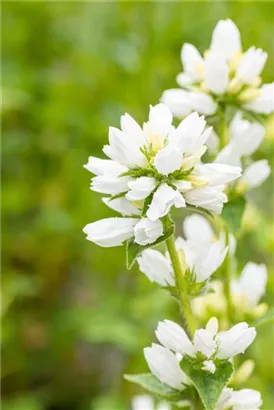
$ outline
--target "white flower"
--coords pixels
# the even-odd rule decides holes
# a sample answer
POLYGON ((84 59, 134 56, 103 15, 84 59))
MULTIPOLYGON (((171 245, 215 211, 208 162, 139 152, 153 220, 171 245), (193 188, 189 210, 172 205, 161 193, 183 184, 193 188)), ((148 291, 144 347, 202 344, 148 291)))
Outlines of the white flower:
POLYGON ((226 410, 232 408, 232 410, 258 410, 262 404, 262 400, 260 392, 252 389, 243 389, 235 392, 232 388, 225 388, 222 392, 219 398, 217 403, 216 410, 226 410))
POLYGON ((137 395, 139 396, 134 396, 132 400, 132 410, 154 410, 154 400, 152 396, 146 395, 137 395))
POLYGON ((162 345, 173 351, 182 355, 187 354, 188 356, 195 357, 195 349, 185 332, 178 324, 169 320, 164 320, 163 322, 159 322, 155 333, 158 340, 162 345))
POLYGON ((156 282, 162 286, 175 286, 175 283, 173 270, 169 261, 166 257, 159 252, 155 250, 151 249, 147 249, 142 252, 141 256, 139 256, 137 260, 138 262, 140 271, 144 273, 152 282, 156 282))
POLYGON ((174 206, 177 208, 185 207, 186 205, 185 200, 178 190, 175 190, 169 186, 165 183, 158 188, 154 195, 151 203, 147 212, 148 218, 154 221, 168 214, 172 206, 174 206))
POLYGON ((239 180, 239 185, 247 186, 246 187, 247 190, 250 190, 259 186, 267 179, 271 172, 271 169, 269 165, 267 160, 260 160, 253 163, 246 168, 242 176, 239 180))
POLYGON ((215 160, 216 164, 217 163, 227 164, 237 166, 241 166, 242 157, 250 156, 257 150, 263 139, 265 132, 265 128, 260 124, 255 122, 251 123, 248 121, 243 119, 241 113, 237 112, 230 124, 230 142, 220 151, 215 160))
MULTIPOLYGON (((85 168, 96 174, 91 183, 91 190, 112 196, 103 198, 104 204, 126 216, 145 214, 150 221, 155 222, 168 214, 173 206, 177 208, 186 207, 187 203, 198 206, 220 213, 224 203, 227 199, 223 192, 224 184, 238 178, 241 173, 241 168, 219 164, 201 164, 201 158, 206 150, 205 144, 211 132, 211 128, 205 128, 206 124, 205 120, 196 113, 192 113, 179 124, 177 128, 172 126, 172 115, 170 109, 163 104, 150 107, 149 120, 141 128, 128 113, 121 117, 121 129, 110 127, 109 136, 109 145, 105 146, 103 151, 110 159, 99 159, 91 156, 85 168)), ((137 243, 145 245, 151 243, 162 235, 162 225, 149 223, 149 231, 156 229, 156 233, 152 232, 142 238, 144 223, 136 226, 135 235, 137 243)))
POLYGON ((182 371, 179 366, 176 356, 181 358, 185 356, 189 356, 201 366, 201 370, 212 373, 214 373, 218 365, 218 360, 229 360, 234 356, 243 352, 251 344, 255 337, 256 333, 255 328, 248 328, 247 323, 240 323, 229 330, 225 332, 217 333, 218 329, 218 323, 217 319, 213 317, 208 322, 205 329, 200 329, 195 331, 193 342, 191 342, 183 329, 177 324, 168 320, 159 323, 156 332, 156 337, 162 346, 152 344, 152 348, 146 348, 145 352, 149 349, 150 356, 145 355, 150 368, 154 375, 162 381, 175 388, 181 389, 182 383, 187 383, 183 379, 182 371), (165 368, 168 357, 170 358, 169 369, 165 368))
POLYGON ((144 199, 148 197, 154 189, 156 186, 156 182, 154 178, 148 177, 141 177, 129 182, 128 186, 130 189, 126 195, 126 199, 130 201, 136 201, 144 199))
POLYGON ((148 365, 152 373, 162 382, 175 389, 182 390, 184 389, 187 382, 187 378, 181 369, 176 355, 166 348, 157 344, 152 344, 152 346, 144 349, 144 354, 148 365))
POLYGON ((216 410, 226 410, 230 408, 232 404, 231 401, 233 390, 232 388, 224 388, 219 398, 216 406, 216 410))
POLYGON ((274 83, 270 83, 272 84, 266 84, 261 87, 259 91, 259 95, 252 101, 245 104, 244 103, 244 107, 252 111, 268 115, 272 113, 274 110, 274 83))
POLYGON ((219 104, 228 104, 232 101, 246 109, 260 113, 270 114, 274 109, 273 84, 267 84, 259 88, 261 82, 260 75, 267 58, 267 53, 252 46, 246 52, 242 52, 240 34, 238 28, 230 19, 219 21, 213 31, 210 48, 205 52, 203 57, 193 45, 187 43, 182 46, 181 56, 184 72, 177 75, 177 81, 182 90, 178 89, 165 90, 161 99, 171 110, 175 116, 180 118, 194 111, 207 115, 213 115, 217 110, 219 104))
MULTIPOLYGON (((197 283, 206 281, 218 268, 222 264, 228 249, 224 244, 223 240, 216 241, 212 230, 206 219, 198 215, 187 217, 184 223, 186 227, 185 231, 187 239, 177 238, 176 243, 176 247, 180 254, 184 256, 184 263, 183 270, 187 269, 192 272, 197 283)), ((138 259, 139 267, 142 272, 151 280, 163 286, 174 286, 174 272, 168 255, 165 256, 156 250, 145 250, 138 259)))
POLYGON ((138 218, 109 218, 101 220, 86 225, 83 230, 86 235, 88 240, 95 243, 100 246, 105 247, 110 247, 117 246, 121 245, 124 241, 132 237, 134 233, 134 228, 138 221, 138 218))
POLYGON ((262 400, 260 392, 252 389, 243 389, 241 390, 232 392, 231 399, 230 403, 232 404, 232 410, 240 410, 244 409, 249 410, 258 410, 262 404, 262 400))
POLYGON ((236 73, 236 77, 242 80, 246 84, 252 84, 256 79, 258 75, 260 75, 263 68, 267 59, 267 53, 263 52, 261 49, 257 49, 252 46, 246 52, 241 58, 238 65, 236 73))
POLYGON ((139 396, 134 396, 132 400, 132 410, 171 410, 171 407, 168 402, 164 401, 160 401, 156 407, 155 406, 153 397, 148 395, 137 395, 139 396))
POLYGON ((232 357, 240 353, 244 353, 247 348, 252 343, 256 336, 256 331, 254 327, 248 327, 248 323, 243 322, 233 326, 230 330, 220 333, 217 337, 218 348, 217 355, 218 359, 227 359, 232 357))
POLYGON ((124 197, 120 197, 115 199, 107 198, 109 197, 105 197, 101 199, 104 203, 106 205, 111 209, 117 212, 118 212, 124 216, 136 215, 140 215, 140 210, 137 208, 129 201, 124 197))
POLYGON ((224 184, 219 186, 211 187, 209 186, 193 189, 185 194, 186 202, 190 204, 198 207, 202 207, 217 214, 219 214, 222 212, 223 204, 228 201, 226 194, 223 192, 224 188, 224 184))
POLYGON ((163 234, 163 226, 161 221, 160 220, 152 221, 147 218, 143 218, 134 226, 134 230, 135 242, 141 245, 145 245, 153 243, 163 234))
POLYGON ((163 233, 163 229, 162 222, 159 220, 153 222, 146 218, 139 219, 137 218, 106 218, 86 225, 83 230, 87 235, 87 239, 103 247, 112 247, 122 245, 123 242, 135 236, 135 242, 141 245, 146 245, 155 242, 163 233))
POLYGON ((264 264, 259 265, 252 262, 248 262, 245 266, 238 280, 233 280, 231 288, 233 297, 236 303, 242 300, 242 303, 249 309, 257 305, 264 294, 266 289, 267 276, 267 272, 266 267, 264 264))

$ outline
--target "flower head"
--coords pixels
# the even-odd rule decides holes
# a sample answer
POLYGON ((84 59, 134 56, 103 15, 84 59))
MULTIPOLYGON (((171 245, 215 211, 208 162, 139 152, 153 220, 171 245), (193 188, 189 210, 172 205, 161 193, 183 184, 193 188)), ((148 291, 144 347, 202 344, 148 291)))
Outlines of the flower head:
POLYGON ((176 389, 181 390, 188 381, 179 365, 178 358, 181 360, 182 357, 187 356, 193 360, 204 372, 215 373, 220 361, 229 360, 234 356, 245 351, 255 338, 256 334, 255 328, 248 327, 247 323, 239 323, 227 331, 218 333, 218 322, 216 318, 211 318, 204 329, 200 329, 195 331, 193 343, 188 337, 184 329, 174 322, 167 320, 158 323, 156 332, 156 336, 161 345, 153 344, 152 347, 145 349, 145 357, 152 372, 158 379, 176 389))
POLYGON ((104 147, 103 151, 110 159, 99 159, 91 156, 85 168, 96 174, 91 183, 91 189, 111 196, 103 201, 109 206, 118 209, 110 203, 118 198, 122 207, 122 212, 127 215, 131 211, 134 215, 140 208, 150 220, 154 221, 166 215, 174 205, 176 208, 185 207, 187 203, 207 208, 219 213, 227 197, 223 193, 223 184, 238 178, 241 173, 240 167, 229 166, 220 164, 201 164, 201 158, 206 149, 205 143, 211 131, 209 128, 205 130, 205 120, 196 113, 192 114, 179 124, 176 129, 172 124, 172 115, 169 109, 163 103, 150 108, 149 121, 141 127, 127 114, 121 117, 121 129, 111 127, 109 134, 109 144, 104 147))
POLYGON ((192 45, 187 43, 182 46, 181 56, 184 72, 177 76, 177 82, 182 89, 171 89, 164 92, 161 100, 169 106, 175 116, 180 118, 194 111, 207 115, 212 115, 218 110, 219 104, 229 104, 258 113, 269 114, 274 110, 274 101, 273 97, 274 83, 260 86, 261 82, 260 76, 267 58, 267 53, 258 48, 251 46, 246 52, 242 51, 240 35, 238 28, 231 20, 219 20, 213 31, 210 47, 203 55, 192 45))

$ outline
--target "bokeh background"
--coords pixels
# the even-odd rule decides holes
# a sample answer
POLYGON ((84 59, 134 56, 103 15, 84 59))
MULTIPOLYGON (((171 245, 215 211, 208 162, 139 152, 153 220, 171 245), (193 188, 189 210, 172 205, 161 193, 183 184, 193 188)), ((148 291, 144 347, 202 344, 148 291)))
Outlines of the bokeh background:
MULTIPOLYGON (((268 51, 269 57, 263 76, 265 82, 273 81, 273 3, 268 2, 35 2, 17 2, 7 1, 2 3, 2 81, 3 85, 2 168, 2 410, 124 410, 130 408, 130 397, 140 390, 122 379, 122 374, 148 371, 141 349, 152 342, 156 321, 166 318, 178 319, 177 306, 164 291, 153 285, 135 269, 126 271, 124 248, 102 249, 86 241, 82 229, 86 223, 115 214, 101 203, 101 195, 89 191, 90 174, 82 167, 89 155, 102 156, 101 147, 106 143, 109 125, 119 126, 119 116, 127 111, 141 123, 147 119, 148 105, 157 103, 162 91, 175 86, 175 76, 181 69, 179 54, 182 43, 186 41, 193 43, 202 51, 208 47, 212 30, 218 19, 231 17, 240 27, 244 49, 253 44, 268 51)), ((273 302, 273 200, 271 178, 252 194, 252 205, 245 219, 245 233, 238 244, 239 271, 248 260, 268 264, 269 270, 268 293, 264 301, 273 302)), ((272 409, 274 400, 271 354, 273 350, 273 330, 269 324, 260 328, 256 342, 246 355, 256 359, 256 369, 247 386, 262 390, 264 401, 263 409, 272 409)), ((267 135, 255 158, 273 159, 273 129, 269 122, 267 135)), ((181 217, 178 213, 178 231, 181 217)))

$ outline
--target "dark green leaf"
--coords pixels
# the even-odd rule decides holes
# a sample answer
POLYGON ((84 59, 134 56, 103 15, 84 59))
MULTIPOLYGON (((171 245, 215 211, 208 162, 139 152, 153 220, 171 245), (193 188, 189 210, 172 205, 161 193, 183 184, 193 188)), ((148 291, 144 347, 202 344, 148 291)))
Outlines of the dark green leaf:
POLYGON ((170 387, 165 384, 160 382, 155 376, 150 373, 143 374, 129 375, 124 375, 124 378, 129 381, 137 384, 141 386, 150 392, 163 398, 170 401, 178 401, 183 399, 182 393, 170 387))
POLYGON ((235 234, 236 234, 240 231, 243 214, 245 209, 246 201, 241 195, 225 204, 222 212, 222 216, 228 226, 230 231, 235 234))
POLYGON ((191 359, 185 358, 181 361, 181 367, 186 374, 190 379, 197 390, 206 410, 213 410, 216 408, 216 404, 224 387, 225 387, 229 380, 231 376, 233 371, 233 367, 231 363, 227 361, 221 362, 218 365, 216 370, 214 374, 204 371, 203 372, 191 359))
POLYGON ((132 269, 131 268, 135 262, 136 259, 144 250, 154 246, 164 241, 173 234, 174 230, 174 222, 169 219, 168 218, 165 224, 165 229, 163 235, 158 238, 154 243, 143 246, 136 243, 135 243, 133 238, 127 241, 126 251, 126 255, 127 267, 128 269, 132 269))

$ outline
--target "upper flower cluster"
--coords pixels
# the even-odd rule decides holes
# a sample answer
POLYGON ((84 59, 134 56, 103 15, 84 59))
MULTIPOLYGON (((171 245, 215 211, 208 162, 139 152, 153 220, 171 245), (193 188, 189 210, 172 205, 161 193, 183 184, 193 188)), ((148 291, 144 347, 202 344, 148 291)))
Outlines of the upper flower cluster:
MULTIPOLYGON (((160 219, 169 213, 172 207, 180 208, 189 205, 202 207, 219 214, 228 198, 223 191, 226 184, 238 178, 241 174, 241 168, 225 164, 215 163, 203 164, 200 159, 206 150, 205 144, 211 132, 211 128, 205 128, 206 124, 205 120, 196 113, 192 113, 179 124, 176 129, 172 124, 172 115, 168 107, 162 103, 150 108, 149 119, 141 128, 130 115, 126 114, 121 117, 121 129, 111 127, 109 133, 109 144, 104 147, 103 151, 111 159, 100 159, 90 156, 85 168, 96 175, 92 180, 91 189, 110 196, 103 198, 104 204, 126 216, 138 216, 142 219, 136 229, 137 220, 120 222, 124 226, 130 226, 131 236, 135 235, 135 241, 143 245, 148 243, 152 243, 163 233, 160 219)), ((90 240, 100 244, 97 236, 102 237, 102 224, 98 225, 90 224, 86 230, 90 240), (95 236, 93 229, 96 228, 95 236)), ((122 241, 128 238, 128 232, 126 236, 122 241)), ((115 246, 115 244, 103 246, 115 246)))
POLYGON ((256 113, 269 114, 274 110, 274 83, 260 86, 261 82, 260 74, 267 59, 267 53, 258 48, 251 46, 246 52, 242 51, 241 39, 238 27, 229 19, 218 22, 213 32, 210 47, 202 56, 193 45, 187 43, 182 46, 181 56, 184 72, 177 76, 177 82, 182 89, 165 90, 161 100, 170 107, 176 117, 180 118, 194 111, 207 115, 212 115, 217 111, 220 104, 230 104, 256 113))

